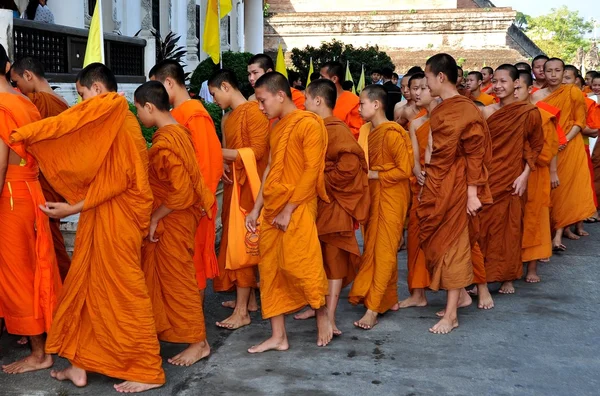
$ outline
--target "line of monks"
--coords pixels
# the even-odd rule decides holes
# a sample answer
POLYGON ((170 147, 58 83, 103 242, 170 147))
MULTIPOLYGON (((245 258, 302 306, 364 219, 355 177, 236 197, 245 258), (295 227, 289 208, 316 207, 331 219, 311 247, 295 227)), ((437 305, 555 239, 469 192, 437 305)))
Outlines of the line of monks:
POLYGON ((125 380, 114 388, 123 393, 142 392, 165 384, 159 341, 186 344, 186 348, 167 362, 186 367, 210 355, 203 311, 204 291, 209 278, 216 292, 236 291, 236 300, 222 303, 234 312, 216 326, 234 330, 251 323, 249 312, 258 310, 256 290, 260 291, 262 317, 271 321, 272 336, 249 349, 249 353, 289 349, 284 316, 309 307, 294 318, 316 317, 318 346, 325 346, 342 333, 336 325, 336 309, 342 288, 351 284, 349 302, 364 305, 366 312, 354 325, 366 330, 376 327, 378 316, 390 310, 427 305, 425 290, 447 290, 447 304, 430 332, 445 335, 458 326, 458 308, 472 304, 471 294, 477 294, 479 308, 490 309, 495 305, 487 284, 501 282, 500 293, 511 294, 527 262, 527 282, 538 282, 537 263, 547 261, 554 250, 565 250, 560 237, 584 235, 580 221, 597 217, 592 182, 582 135, 598 133, 596 106, 586 106, 585 94, 568 80, 569 70, 560 59, 539 57, 533 61, 534 75, 507 64, 488 72, 494 92, 487 99, 481 73, 469 72, 466 92, 461 84, 462 71, 449 54, 437 54, 427 61, 425 71, 413 67, 401 81, 406 100, 394 106, 394 121, 386 119, 387 91, 382 85, 369 85, 358 96, 343 90, 344 66, 336 62, 326 63, 304 93, 292 88, 267 55, 257 54, 248 63, 248 77, 255 94, 246 100, 232 71, 217 70, 207 82, 215 103, 228 112, 222 119, 222 144, 207 110, 187 93, 183 68, 170 59, 156 65, 134 95, 138 118, 146 127, 157 127, 149 150, 125 98, 118 94, 115 75, 99 62, 86 67, 77 75, 76 88, 83 101, 72 108, 49 87, 41 62, 28 57, 10 64, 4 48, 0 47, 0 92, 0 312, 9 333, 28 337, 32 352, 25 358, 1 368, 10 375, 51 368, 55 353, 69 360, 70 367, 50 374, 81 387, 87 385, 87 371, 125 380), (407 226, 409 298, 399 302, 397 256, 407 226), (67 256, 57 220, 78 213, 80 217, 72 260, 67 256), (216 192, 220 181, 224 184, 222 215, 223 234, 218 257, 215 253, 216 192), (358 229, 365 239, 362 253, 357 238, 358 229))

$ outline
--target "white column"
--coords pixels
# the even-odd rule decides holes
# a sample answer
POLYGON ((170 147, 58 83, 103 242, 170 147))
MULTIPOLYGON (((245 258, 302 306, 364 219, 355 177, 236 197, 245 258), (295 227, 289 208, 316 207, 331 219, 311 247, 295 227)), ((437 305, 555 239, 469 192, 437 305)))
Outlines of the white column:
POLYGON ((47 5, 54 15, 55 24, 79 28, 85 28, 85 14, 84 1, 80 0, 63 0, 59 1, 50 1, 47 5))
POLYGON ((243 0, 238 0, 236 9, 235 9, 237 24, 237 40, 238 46, 237 50, 240 52, 245 52, 245 20, 244 4, 243 0))
POLYGON ((0 43, 6 51, 10 60, 14 60, 13 41, 13 12, 10 10, 0 9, 0 43))
POLYGON ((187 71, 193 72, 199 63, 198 50, 198 40, 196 36, 196 0, 187 0, 187 30, 185 38, 185 44, 187 51, 186 60, 187 68, 186 66, 187 71))
POLYGON ((244 9, 245 13, 245 33, 246 43, 245 47, 247 51, 255 54, 264 52, 264 31, 263 8, 263 0, 246 0, 244 9))
POLYGON ((199 23, 200 21, 199 38, 199 54, 198 56, 200 61, 202 61, 209 57, 207 53, 203 51, 202 46, 203 37, 206 17, 207 4, 207 0, 196 0, 196 4, 200 6, 199 12, 200 14, 199 23))
POLYGON ((152 17, 151 0, 141 0, 141 31, 139 36, 145 39, 147 43, 145 49, 144 56, 145 76, 148 77, 149 71, 156 63, 156 41, 150 30, 152 27, 152 17))
POLYGON ((123 24, 121 30, 122 34, 126 36, 134 36, 141 28, 141 18, 142 14, 140 1, 134 1, 128 0, 124 2, 124 12, 126 16, 123 20, 123 24))
POLYGON ((113 29, 113 33, 118 34, 122 34, 123 6, 123 0, 112 0, 112 20, 114 25, 113 29))

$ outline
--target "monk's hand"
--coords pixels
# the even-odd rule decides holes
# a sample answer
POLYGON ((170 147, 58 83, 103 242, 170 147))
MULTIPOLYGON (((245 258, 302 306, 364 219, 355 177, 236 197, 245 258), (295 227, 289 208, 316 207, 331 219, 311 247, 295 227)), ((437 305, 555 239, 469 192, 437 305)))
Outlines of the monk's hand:
POLYGON ((521 196, 525 193, 527 187, 528 181, 528 174, 523 173, 514 181, 512 187, 514 188, 514 192, 511 194, 521 196))
POLYGON ((368 175, 368 179, 372 179, 374 180, 379 179, 379 172, 377 171, 369 170, 368 175))
POLYGON ((291 212, 285 209, 283 209, 274 219, 272 223, 275 227, 285 232, 287 229, 289 225, 291 218, 291 212))
POLYGON ((551 188, 553 189, 557 188, 560 184, 559 178, 556 170, 550 172, 551 184, 551 188))
POLYGON ((260 224, 258 220, 259 214, 259 213, 253 210, 252 211, 248 213, 245 219, 245 224, 247 231, 254 233, 256 233, 257 226, 260 224))
POLYGON ((467 204, 467 211, 470 216, 476 216, 479 210, 481 210, 482 206, 482 205, 477 195, 473 195, 473 196, 469 195, 468 197, 467 204))
POLYGON ((147 238, 150 242, 154 243, 158 242, 159 239, 155 237, 156 230, 158 226, 158 221, 153 218, 152 218, 150 223, 149 232, 147 238))
POLYGON ((229 175, 231 171, 229 164, 223 164, 223 166, 222 181, 226 184, 232 184, 233 182, 230 177, 229 175))
POLYGON ((39 205, 39 207, 48 217, 56 219, 61 219, 73 215, 77 212, 73 205, 67 203, 59 202, 46 202, 46 205, 39 205))
POLYGON ((425 182, 426 177, 426 173, 425 171, 421 171, 417 176, 417 181, 420 186, 423 186, 425 182))
POLYGON ((559 146, 558 150, 559 152, 564 150, 567 146, 568 142, 566 144, 560 145, 559 146))

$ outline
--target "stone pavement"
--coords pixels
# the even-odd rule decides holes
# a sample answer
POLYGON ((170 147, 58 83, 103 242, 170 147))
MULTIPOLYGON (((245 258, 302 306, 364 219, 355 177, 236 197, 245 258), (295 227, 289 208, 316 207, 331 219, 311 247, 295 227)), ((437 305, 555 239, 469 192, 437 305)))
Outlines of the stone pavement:
MULTIPOLYGON (((568 251, 555 256, 540 269, 543 283, 532 285, 516 282, 517 294, 511 296, 495 295, 496 308, 485 313, 473 305, 460 311, 460 327, 449 335, 432 335, 426 330, 436 322, 435 312, 443 306, 444 294, 428 294, 431 306, 387 313, 372 331, 354 329, 351 323, 361 317, 364 308, 351 306, 343 298, 338 315, 338 326, 345 333, 326 348, 317 348, 314 320, 295 322, 291 316, 286 319, 291 350, 284 352, 270 352, 260 355, 248 355, 246 348, 264 339, 270 332, 269 324, 254 313, 252 325, 234 332, 217 329, 213 323, 231 312, 218 304, 228 296, 208 293, 206 303, 207 325, 213 352, 210 358, 189 368, 165 367, 168 382, 163 388, 147 393, 148 396, 169 395, 359 395, 363 394, 394 395, 600 395, 600 338, 598 334, 600 322, 598 282, 600 278, 600 225, 586 225, 593 235, 576 242, 566 241, 568 251)), ((52 380, 47 370, 18 376, 10 376, 0 373, 0 395, 117 395, 111 388, 116 380, 93 374, 89 376, 89 385, 82 389, 52 380)), ((0 363, 5 364, 25 354, 27 350, 16 345, 17 337, 4 335, 0 341, 0 363)), ((400 252, 398 263, 400 271, 399 293, 402 298, 407 295, 405 252, 400 252)), ((176 345, 164 345, 163 356, 167 358, 183 348, 176 345)), ((66 361, 58 358, 56 368, 66 367, 66 361)))

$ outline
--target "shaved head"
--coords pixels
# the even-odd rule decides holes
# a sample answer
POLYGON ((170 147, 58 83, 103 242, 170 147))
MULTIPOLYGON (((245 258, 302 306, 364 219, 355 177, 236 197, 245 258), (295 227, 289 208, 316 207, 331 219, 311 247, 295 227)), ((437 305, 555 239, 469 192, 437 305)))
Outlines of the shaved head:
POLYGON ((256 82, 255 89, 262 88, 266 89, 266 91, 274 95, 280 92, 284 92, 287 97, 291 100, 292 96, 290 86, 287 78, 282 74, 278 72, 269 72, 260 77, 256 82))
POLYGON ((364 88, 361 94, 365 94, 371 102, 379 101, 381 104, 381 108, 385 109, 387 105, 387 92, 383 86, 375 84, 373 84, 364 88))

